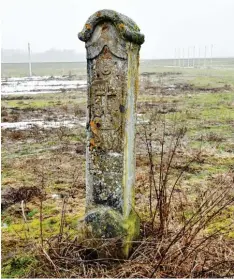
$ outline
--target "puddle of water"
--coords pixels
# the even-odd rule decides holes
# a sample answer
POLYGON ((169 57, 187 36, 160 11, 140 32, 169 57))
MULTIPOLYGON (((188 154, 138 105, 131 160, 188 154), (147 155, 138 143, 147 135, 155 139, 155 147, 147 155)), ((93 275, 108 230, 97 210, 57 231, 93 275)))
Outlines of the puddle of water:
POLYGON ((30 94, 47 93, 60 92, 64 90, 68 90, 84 88, 88 85, 86 80, 71 80, 61 77, 56 77, 52 78, 47 76, 39 77, 35 76, 30 78, 29 77, 1 79, 1 95, 16 94, 23 94, 21 93, 30 94))
POLYGON ((8 228, 8 227, 7 223, 3 223, 1 227, 2 228, 8 228))
POLYGON ((61 199, 61 195, 56 194, 52 194, 51 197, 54 199, 61 199))
MULTIPOLYGON (((86 117, 83 117, 79 119, 64 119, 56 121, 47 121, 40 119, 34 119, 34 118, 29 121, 13 122, 2 122, 1 125, 1 129, 5 129, 26 130, 35 127, 43 128, 47 129, 52 128, 58 128, 62 126, 69 128, 74 128, 75 126, 79 126, 86 127, 86 117)), ((137 114, 137 124, 145 124, 149 123, 149 120, 145 119, 144 119, 142 114, 137 114)), ((113 156, 117 155, 113 153, 113 156)))
POLYGON ((150 121, 149 120, 144 118, 146 116, 143 114, 137 114, 137 119, 136 123, 137 125, 144 124, 149 124, 150 121))
POLYGON ((36 127, 48 129, 51 128, 58 128, 63 126, 69 128, 73 128, 77 126, 80 126, 85 127, 86 125, 86 118, 82 118, 78 120, 77 119, 69 120, 52 121, 34 120, 30 121, 12 122, 5 122, 1 123, 1 128, 4 129, 5 129, 26 130, 31 128, 36 127))

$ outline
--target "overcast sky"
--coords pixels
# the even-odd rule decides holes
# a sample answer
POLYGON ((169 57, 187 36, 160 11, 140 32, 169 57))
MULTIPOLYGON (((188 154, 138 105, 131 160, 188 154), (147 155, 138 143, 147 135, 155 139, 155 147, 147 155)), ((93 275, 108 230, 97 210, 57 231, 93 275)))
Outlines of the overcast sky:
POLYGON ((174 58, 175 48, 183 48, 187 51, 188 47, 196 46, 196 52, 201 48, 201 54, 204 54, 205 45, 209 46, 207 55, 209 56, 210 45, 213 44, 213 55, 217 57, 234 57, 234 0, 1 0, 2 48, 11 49, 26 49, 29 41, 33 52, 41 52, 52 48, 61 49, 73 49, 79 52, 85 53, 85 44, 77 39, 77 33, 82 29, 87 18, 95 12, 101 9, 113 9, 130 17, 137 23, 141 30, 145 35, 145 42, 142 47, 141 52, 141 58, 149 59, 154 58, 174 58))

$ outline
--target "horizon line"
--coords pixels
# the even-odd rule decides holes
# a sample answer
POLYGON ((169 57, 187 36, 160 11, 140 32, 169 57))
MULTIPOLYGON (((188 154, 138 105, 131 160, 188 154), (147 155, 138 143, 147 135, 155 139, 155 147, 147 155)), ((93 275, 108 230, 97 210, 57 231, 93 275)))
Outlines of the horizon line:
MULTIPOLYGON (((83 63, 87 61, 85 60, 82 60, 78 61, 31 61, 31 63, 83 63)), ((188 60, 188 56, 187 58, 144 58, 140 59, 140 61, 149 60, 188 60)), ((1 61, 1 64, 28 64, 28 61, 18 62, 5 62, 1 61)), ((234 56, 221 56, 217 57, 212 57, 212 60, 215 59, 234 59, 234 56)), ((189 58, 189 60, 198 59, 203 59, 210 60, 211 58, 209 57, 197 57, 193 58, 189 58)))

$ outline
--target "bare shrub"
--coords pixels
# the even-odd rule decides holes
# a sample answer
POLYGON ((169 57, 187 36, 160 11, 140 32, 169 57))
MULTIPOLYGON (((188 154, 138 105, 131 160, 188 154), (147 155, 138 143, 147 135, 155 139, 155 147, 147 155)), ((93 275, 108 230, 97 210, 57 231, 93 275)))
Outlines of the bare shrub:
MULTIPOLYGON (((103 249, 111 249, 111 243, 114 245, 118 240, 117 238, 108 240, 102 239, 102 244, 94 249, 89 246, 89 240, 81 241, 60 230, 60 234, 47 241, 47 251, 43 250, 41 254, 41 260, 47 269, 47 273, 52 274, 55 270, 61 279, 66 274, 67 277, 85 277, 92 278, 109 277, 118 278, 185 277, 224 277, 231 276, 234 271, 234 249, 232 249, 234 242, 228 235, 232 230, 231 224, 212 228, 212 222, 216 221, 223 214, 230 204, 233 204, 233 195, 231 198, 230 191, 233 185, 229 184, 225 186, 218 184, 214 190, 201 191, 200 195, 197 200, 190 215, 186 217, 186 210, 189 206, 183 208, 178 214, 184 216, 180 224, 177 219, 173 223, 174 227, 160 238, 161 231, 160 227, 156 227, 152 228, 151 222, 141 222, 141 239, 134 242, 134 248, 132 253, 128 259, 108 257, 102 257, 98 252, 103 249)), ((65 214, 65 207, 63 202, 61 226, 64 226, 65 214)))
POLYGON ((17 122, 19 121, 20 117, 20 113, 16 112, 14 112, 11 117, 12 117, 12 121, 17 122))
POLYGON ((64 126, 60 126, 59 128, 55 129, 57 137, 58 137, 59 141, 63 141, 64 139, 68 134, 68 129, 64 126))
POLYGON ((146 147, 149 165, 149 204, 150 216, 152 219, 152 228, 154 225, 157 213, 159 215, 159 219, 161 235, 164 235, 166 232, 171 212, 171 206, 175 190, 185 170, 196 158, 189 158, 175 177, 175 160, 179 149, 180 149, 187 130, 185 126, 176 125, 177 120, 175 117, 170 123, 166 122, 165 116, 161 116, 156 110, 150 117, 148 124, 141 125, 138 133, 146 147), (174 177, 172 182, 170 177, 174 177))
POLYGON ((41 260, 49 274, 55 272, 60 277, 90 277, 138 278, 163 277, 222 277, 234 275, 234 241, 229 236, 233 228, 229 207, 234 204, 233 191, 233 181, 231 176, 214 177, 207 187, 196 191, 196 198, 190 197, 180 185, 180 179, 193 162, 204 163, 201 152, 186 155, 185 146, 186 126, 176 125, 176 118, 171 118, 168 124, 166 117, 154 112, 150 117, 148 122, 140 127, 138 133, 146 147, 148 160, 149 174, 148 180, 149 186, 149 204, 148 217, 141 222, 141 238, 133 242, 134 249, 128 259, 102 257, 99 252, 103 249, 111 250, 111 244, 118 242, 118 238, 102 240, 101 245, 95 249, 90 246, 89 240, 82 241, 64 232, 67 205, 69 201, 69 195, 63 200, 60 233, 52 239, 47 242, 47 250, 41 251, 41 260), (221 221, 225 218, 225 223, 221 221))
POLYGON ((66 104, 62 104, 64 105, 60 106, 62 110, 66 113, 68 113, 68 105, 66 104))
POLYGON ((7 117, 8 115, 7 108, 3 106, 1 109, 1 116, 3 117, 7 117))
MULTIPOLYGON (((116 257, 103 257, 99 251, 103 249, 108 253, 118 242, 119 238, 97 240, 101 244, 94 249, 90 244, 94 239, 82 241, 70 231, 67 225, 67 214, 73 198, 81 185, 79 181, 80 170, 75 167, 73 171, 71 185, 63 195, 60 220, 59 233, 51 238, 45 238, 43 228, 43 197, 40 198, 40 244, 35 247, 37 258, 37 265, 29 276, 40 277, 75 278, 73 277, 92 278, 110 277, 119 278, 182 277, 221 277, 234 276, 234 242, 230 235, 233 225, 231 206, 234 206, 233 189, 233 176, 229 174, 210 178, 208 186, 194 190, 193 195, 189 195, 187 191, 180 184, 180 180, 184 174, 194 162, 201 164, 204 162, 201 151, 190 154, 186 150, 186 124, 178 125, 178 119, 174 117, 167 118, 162 114, 155 112, 139 127, 138 134, 146 150, 143 155, 148 159, 148 176, 142 178, 149 194, 149 207, 141 221, 141 231, 139 239, 133 242, 133 248, 132 253, 128 259, 124 259, 116 257)), ((37 188, 44 192, 49 179, 47 167, 41 162, 31 162, 36 178, 37 188)), ((59 140, 63 140, 66 135, 66 131, 62 129, 58 133, 59 140)), ((60 160, 59 165, 63 165, 60 160)))
POLYGON ((9 130, 7 134, 8 134, 8 138, 10 138, 10 139, 15 141, 18 140, 23 139, 25 138, 25 134, 24 131, 18 130, 9 130))
POLYGON ((209 132, 211 133, 207 133, 205 137, 205 138, 207 141, 222 142, 224 139, 224 137, 220 134, 213 132, 209 132))
POLYGON ((85 116, 86 112, 85 109, 82 108, 78 105, 74 105, 74 109, 73 107, 74 111, 74 115, 77 117, 78 116, 85 116))
POLYGON ((33 186, 29 187, 24 187, 24 186, 17 189, 12 187, 8 187, 7 189, 3 190, 2 195, 2 201, 1 206, 3 211, 4 210, 11 205, 22 201, 23 200, 26 202, 30 201, 32 198, 36 197, 40 197, 42 194, 41 190, 38 188, 33 186))

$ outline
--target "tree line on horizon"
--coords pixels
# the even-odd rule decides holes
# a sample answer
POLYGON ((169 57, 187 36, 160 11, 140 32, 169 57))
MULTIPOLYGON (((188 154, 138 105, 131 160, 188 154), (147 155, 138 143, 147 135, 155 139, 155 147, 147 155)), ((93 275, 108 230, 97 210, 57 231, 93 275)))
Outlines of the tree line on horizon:
MULTIPOLYGON (((71 62, 84 61, 86 60, 85 53, 79 53, 74 50, 64 49, 66 50, 51 49, 43 52, 32 52, 31 55, 31 61, 34 62, 71 62)), ((17 49, 1 49, 1 62, 4 63, 27 63, 29 59, 28 54, 28 52, 23 50, 17 49)))

